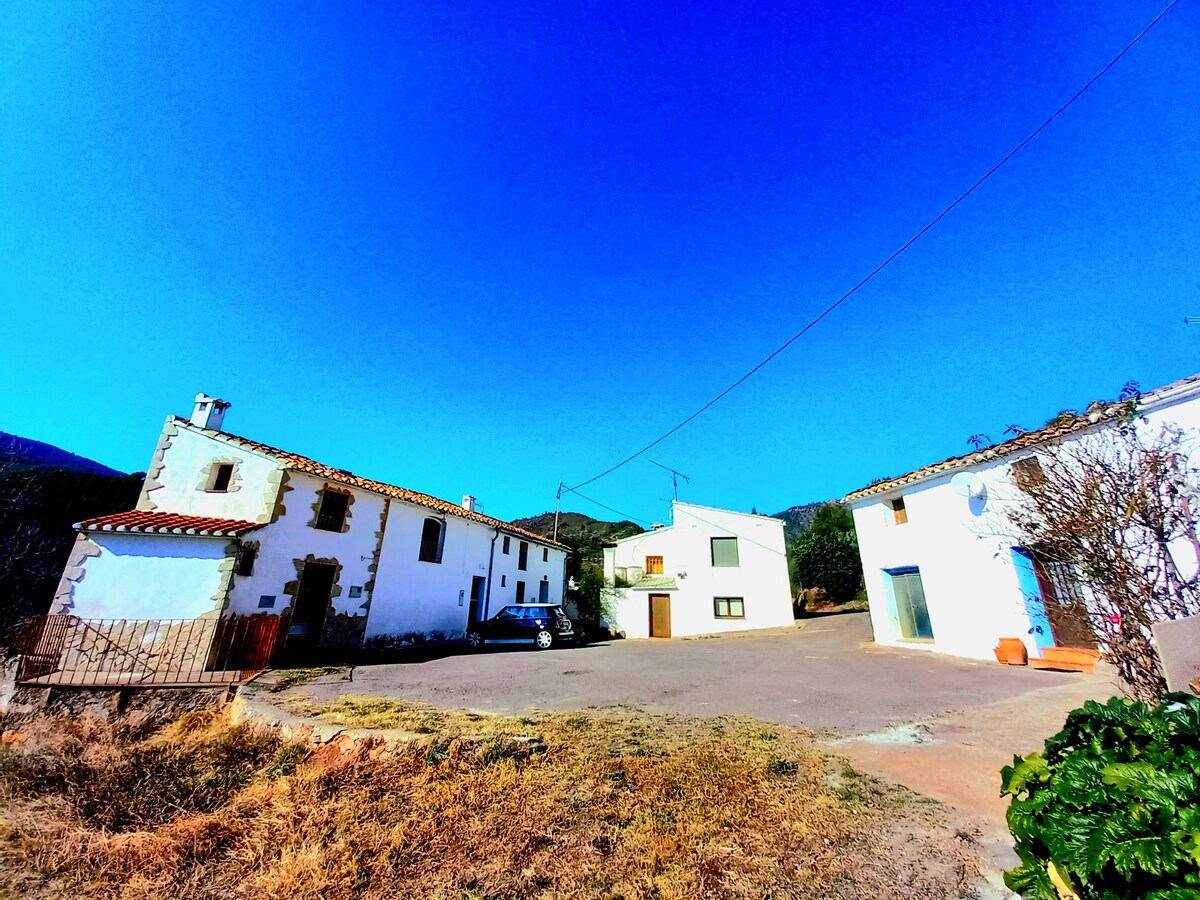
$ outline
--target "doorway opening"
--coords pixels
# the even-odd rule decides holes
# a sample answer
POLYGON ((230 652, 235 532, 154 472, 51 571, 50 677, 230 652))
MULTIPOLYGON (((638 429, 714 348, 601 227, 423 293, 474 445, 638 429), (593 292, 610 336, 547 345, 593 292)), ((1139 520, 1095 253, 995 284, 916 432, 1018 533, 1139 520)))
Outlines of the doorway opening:
POLYGON ((317 648, 329 605, 338 567, 333 564, 308 561, 304 565, 293 608, 286 647, 288 656, 293 659, 311 655, 317 648))

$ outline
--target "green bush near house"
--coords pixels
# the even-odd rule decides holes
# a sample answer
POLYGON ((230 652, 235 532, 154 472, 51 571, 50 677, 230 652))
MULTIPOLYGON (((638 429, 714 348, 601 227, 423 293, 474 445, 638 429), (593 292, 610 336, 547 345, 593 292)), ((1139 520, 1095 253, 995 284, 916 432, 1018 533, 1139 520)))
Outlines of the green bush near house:
POLYGON ((1200 900, 1200 697, 1174 693, 1157 706, 1116 697, 1103 704, 1091 701, 1069 714, 1063 731, 1046 741, 1044 751, 1017 758, 1002 771, 1002 791, 1013 798, 1006 816, 1022 865, 1004 874, 1005 883, 1028 900, 1143 898, 1147 900, 1200 900))
POLYGON ((858 547, 853 535, 810 529, 798 538, 792 548, 795 576, 801 587, 822 589, 829 602, 840 604, 853 600, 862 583, 862 569, 858 547))

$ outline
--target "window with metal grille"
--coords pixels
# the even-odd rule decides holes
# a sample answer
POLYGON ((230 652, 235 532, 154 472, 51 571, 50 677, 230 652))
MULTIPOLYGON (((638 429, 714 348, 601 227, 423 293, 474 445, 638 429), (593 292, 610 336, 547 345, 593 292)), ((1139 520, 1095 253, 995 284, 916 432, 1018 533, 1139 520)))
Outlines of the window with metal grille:
POLYGON ((324 489, 322 493, 321 503, 315 523, 316 529, 338 532, 342 531, 344 527, 350 498, 349 494, 324 489))
POLYGON ((425 519, 423 527, 419 553, 419 561, 437 563, 441 563, 442 559, 443 542, 445 524, 440 520, 432 517, 425 519))
POLYGON ((664 567, 664 558, 661 556, 646 556, 646 566, 645 571, 647 575, 654 574, 663 575, 664 567))
POLYGON ((714 537, 710 539, 712 566, 717 567, 739 567, 737 537, 714 537))
POLYGON ((744 599, 739 597, 718 597, 714 599, 714 614, 716 618, 727 618, 744 619, 744 599))
POLYGON ((529 547, 528 542, 523 541, 519 543, 518 564, 518 569, 523 571, 527 569, 528 557, 528 551, 529 547))
POLYGON ((252 575, 257 554, 257 548, 246 546, 242 546, 238 553, 235 575, 244 577, 252 575))

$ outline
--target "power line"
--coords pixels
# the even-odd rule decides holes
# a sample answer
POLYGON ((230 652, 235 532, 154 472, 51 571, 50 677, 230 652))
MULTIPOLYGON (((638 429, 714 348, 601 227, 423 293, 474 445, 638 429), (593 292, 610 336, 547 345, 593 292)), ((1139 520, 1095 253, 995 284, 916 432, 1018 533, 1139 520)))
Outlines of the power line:
POLYGON ((667 431, 634 453, 592 477, 567 490, 574 492, 576 488, 585 486, 617 470, 645 453, 684 427, 705 412, 755 374, 833 312, 870 281, 979 188, 1073 104, 1102 77, 1170 11, 1180 0, 1172 0, 1102 68, 1061 106, 966 190, 850 289, 829 305, 788 340, 712 399, 667 431))
POLYGON ((574 494, 580 498, 627 519, 649 525, 654 525, 651 521, 627 514, 604 504, 580 493, 576 490, 563 485, 561 490, 574 494))

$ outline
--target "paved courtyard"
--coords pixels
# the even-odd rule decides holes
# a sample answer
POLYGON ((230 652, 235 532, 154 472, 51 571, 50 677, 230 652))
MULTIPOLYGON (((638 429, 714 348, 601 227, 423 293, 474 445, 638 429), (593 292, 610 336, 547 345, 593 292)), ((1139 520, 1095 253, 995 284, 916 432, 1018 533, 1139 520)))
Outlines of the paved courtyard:
MULTIPOLYGON (((905 651, 873 645, 867 613, 810 618, 794 629, 690 639, 617 641, 542 651, 507 645, 492 646, 479 653, 414 654, 409 661, 357 667, 353 674, 353 692, 386 695, 505 714, 627 704, 651 710, 709 716, 731 714, 850 735, 874 733, 891 725, 1060 689, 1067 696, 1094 688, 1107 697, 1099 679, 957 659, 917 650, 905 651)), ((313 686, 313 693, 331 696, 349 690, 343 680, 313 686)))
POLYGON ((350 685, 343 676, 324 678, 302 689, 307 695, 328 699, 347 693, 389 696, 503 714, 621 705, 700 716, 741 715, 819 731, 821 739, 860 768, 944 801, 980 829, 1000 864, 1006 863, 1005 802, 999 796, 999 769, 1017 754, 1039 749, 1044 738, 1060 729, 1066 713, 1089 698, 1104 699, 1116 692, 1109 676, 1056 673, 874 646, 865 612, 808 619, 794 630, 665 641, 620 641, 542 651, 501 645, 478 653, 423 653, 401 662, 357 667, 350 685))

